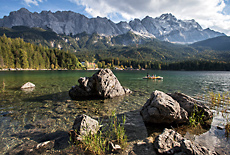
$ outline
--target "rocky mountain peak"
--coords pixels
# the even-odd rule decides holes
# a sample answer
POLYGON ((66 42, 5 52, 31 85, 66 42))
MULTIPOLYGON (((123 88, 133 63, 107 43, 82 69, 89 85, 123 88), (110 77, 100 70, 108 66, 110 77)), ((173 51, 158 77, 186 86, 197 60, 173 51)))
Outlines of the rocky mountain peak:
POLYGON ((16 12, 26 13, 30 13, 30 11, 25 8, 22 8, 20 9, 16 12))
POLYGON ((176 21, 177 20, 175 16, 170 13, 165 13, 167 14, 163 14, 158 18, 161 20, 172 20, 176 21))
MULTIPOLYGON (((16 16, 30 14, 31 12, 30 13, 27 9, 23 8, 22 8, 17 11, 10 12, 10 15, 8 16, 16 16)), ((6 15, 5 18, 7 17, 6 15)))
POLYGON ((145 20, 153 20, 153 18, 149 16, 146 16, 146 17, 142 19, 142 21, 145 20))
POLYGON ((43 11, 40 13, 32 13, 25 8, 21 8, 21 9, 17 11, 11 12, 9 16, 6 16, 2 19, 0 19, 0 27, 8 27, 10 28, 14 26, 40 27, 44 29, 51 29, 55 32, 59 34, 71 34, 73 35, 85 32, 89 34, 97 33, 104 36, 114 36, 124 34, 130 31, 134 32, 135 34, 142 35, 150 37, 155 37, 161 40, 172 42, 187 43, 191 43, 219 36, 223 36, 224 34, 211 30, 203 30, 201 26, 194 20, 178 20, 175 16, 170 13, 163 14, 159 17, 154 18, 147 16, 143 19, 135 19, 129 22, 121 22, 116 24, 110 20, 104 17, 104 18, 99 17, 95 18, 87 18, 86 16, 70 11, 58 11, 54 13, 50 11, 43 11))

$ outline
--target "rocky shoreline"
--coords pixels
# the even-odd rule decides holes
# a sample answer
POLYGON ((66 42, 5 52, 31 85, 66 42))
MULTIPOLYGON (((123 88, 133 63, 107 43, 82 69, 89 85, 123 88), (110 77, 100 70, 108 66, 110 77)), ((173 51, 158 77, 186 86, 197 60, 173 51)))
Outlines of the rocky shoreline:
MULTIPOLYGON (((128 140, 128 144, 126 148, 118 153, 124 155, 145 155, 168 154, 176 154, 174 153, 183 154, 216 154, 215 152, 205 147, 191 141, 185 138, 174 130, 173 129, 165 128, 162 133, 155 137, 151 136, 148 132, 145 124, 140 114, 140 110, 132 111, 118 115, 118 117, 125 114, 126 118, 125 129, 128 140)), ((24 132, 18 133, 17 136, 24 137, 30 137, 27 141, 15 147, 7 152, 6 154, 12 155, 17 154, 77 154, 80 152, 75 145, 69 146, 69 138, 68 131, 58 131, 54 133, 46 133, 42 126, 38 124, 32 124, 29 126, 28 124, 28 130, 24 132), (35 127, 39 125, 39 128, 35 127)), ((154 125, 155 129, 158 125, 154 125)), ((94 118, 97 119, 104 119, 102 118, 94 118)), ((76 122, 72 124, 77 124, 76 122)), ((45 126, 45 124, 42 125, 45 126)))
MULTIPOLYGON (((174 130, 172 126, 176 125, 187 124, 195 106, 201 112, 205 121, 212 119, 213 115, 209 108, 196 100, 182 93, 175 93, 167 94, 156 89, 150 96, 150 97, 146 102, 141 109, 120 114, 117 116, 126 115, 125 129, 128 140, 128 146, 119 154, 132 155, 176 154, 217 154, 214 150, 210 150, 207 148, 191 141, 187 139, 174 130), (158 132, 160 133, 154 137, 148 133, 147 126, 150 127, 158 128, 162 126, 168 126, 158 132)), ((43 127, 46 126, 46 122, 41 124, 28 124, 26 130, 16 135, 22 138, 30 137, 23 143, 14 147, 13 149, 9 150, 7 154, 11 155, 16 154, 75 154, 80 152, 75 146, 69 146, 69 138, 68 131, 58 131, 54 133, 46 133, 43 127)), ((111 70, 108 69, 104 70, 100 70, 91 77, 84 77, 79 79, 79 84, 70 89, 69 94, 72 99, 83 99, 81 98, 89 99, 89 97, 94 96, 105 98, 114 98, 113 101, 120 96, 132 93, 129 89, 123 87, 111 70)), ((79 123, 88 116, 84 115, 80 117, 78 115, 73 123, 73 129, 80 130, 79 123)), ((89 129, 95 133, 98 129, 93 129, 99 124, 94 120, 92 121, 96 124, 91 125, 89 129)), ((96 120, 100 119, 100 120, 105 118, 95 118, 96 120)))

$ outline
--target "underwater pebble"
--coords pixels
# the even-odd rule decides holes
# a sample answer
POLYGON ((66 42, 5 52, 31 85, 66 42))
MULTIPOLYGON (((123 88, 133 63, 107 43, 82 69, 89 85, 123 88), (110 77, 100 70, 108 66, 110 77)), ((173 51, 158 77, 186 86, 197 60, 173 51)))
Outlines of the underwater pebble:
POLYGON ((1 112, 0 115, 5 116, 9 116, 7 115, 13 114, 13 111, 8 111, 4 112, 1 112))
POLYGON ((137 142, 137 144, 138 146, 143 145, 145 145, 147 143, 142 141, 141 142, 137 142))

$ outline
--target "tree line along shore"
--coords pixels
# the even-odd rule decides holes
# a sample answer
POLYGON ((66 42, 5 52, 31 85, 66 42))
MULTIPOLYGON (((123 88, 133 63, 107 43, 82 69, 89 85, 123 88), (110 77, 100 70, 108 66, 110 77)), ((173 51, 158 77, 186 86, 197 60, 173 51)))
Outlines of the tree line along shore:
POLYGON ((16 38, 14 39, 6 37, 6 35, 0 36, 0 70, 63 70, 67 70, 96 69, 100 68, 121 69, 144 69, 167 70, 215 70, 230 71, 230 62, 219 61, 195 60, 188 60, 177 62, 166 62, 143 60, 127 59, 123 59, 118 57, 114 58, 102 58, 97 54, 95 54, 95 58, 93 62, 85 61, 83 63, 77 58, 75 54, 70 52, 53 48, 44 47, 40 44, 36 45, 30 43, 24 42, 24 40, 20 38, 16 38))

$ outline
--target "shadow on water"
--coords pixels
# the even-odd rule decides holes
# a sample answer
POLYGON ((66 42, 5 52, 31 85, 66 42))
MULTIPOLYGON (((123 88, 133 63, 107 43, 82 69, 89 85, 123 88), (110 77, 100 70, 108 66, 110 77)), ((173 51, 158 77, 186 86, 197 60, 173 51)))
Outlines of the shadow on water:
POLYGON ((19 138, 20 139, 29 138, 29 139, 34 141, 38 143, 38 144, 44 142, 50 141, 54 141, 54 147, 52 147, 56 150, 59 150, 67 148, 69 145, 68 140, 69 142, 69 139, 68 132, 64 131, 57 131, 53 133, 46 133, 42 130, 38 129, 29 129, 29 130, 11 135, 13 137, 19 138))
POLYGON ((149 136, 155 137, 160 133, 162 133, 165 128, 172 129, 173 129, 178 132, 182 135, 184 135, 188 132, 194 135, 199 135, 204 133, 210 130, 212 121, 212 119, 208 119, 210 120, 205 121, 205 123, 204 123, 200 125, 200 124, 194 127, 195 126, 190 126, 190 125, 186 123, 182 124, 172 124, 168 125, 164 124, 157 124, 145 123, 146 128, 149 136))
POLYGON ((6 153, 7 155, 18 154, 44 154, 60 154, 60 150, 63 150, 69 147, 69 137, 67 132, 63 131, 57 131, 53 133, 47 133, 37 130, 39 131, 32 131, 30 130, 23 133, 20 133, 12 135, 12 137, 15 137, 24 141, 23 143, 19 144, 10 150, 6 153), (27 139, 31 139, 27 141, 24 140, 27 139))
POLYGON ((48 100, 57 101, 63 102, 70 99, 68 92, 69 91, 63 91, 65 92, 60 92, 52 94, 38 96, 36 97, 32 97, 23 99, 23 101, 28 102, 43 102, 48 100))
POLYGON ((57 112, 54 110, 61 106, 63 108, 59 108, 58 111, 63 114, 67 112, 68 112, 68 110, 72 111, 76 110, 76 113, 81 114, 87 114, 91 116, 93 115, 100 116, 105 116, 111 114, 112 111, 116 109, 118 111, 119 111, 119 107, 123 106, 125 96, 117 97, 113 99, 105 99, 96 97, 84 99, 81 98, 77 100, 72 100, 69 96, 69 92, 67 91, 63 91, 65 92, 60 92, 52 94, 46 95, 42 95, 34 97, 30 97, 23 99, 24 102, 31 103, 35 102, 39 104, 40 104, 40 108, 47 109, 57 112))
MULTIPOLYGON (((47 100, 60 101, 60 102, 68 100, 77 101, 87 101, 89 102, 93 100, 94 101, 99 101, 97 102, 105 101, 109 100, 112 101, 112 99, 108 99, 100 97, 95 96, 91 96, 86 98, 84 97, 80 98, 80 97, 77 99, 72 99, 69 95, 69 91, 62 91, 64 92, 52 93, 54 94, 43 95, 35 97, 28 98, 24 99, 24 101, 29 102, 35 102, 42 101, 40 102, 47 100)), ((31 92, 36 88, 30 88, 28 89, 20 89, 24 92, 29 93, 27 92, 31 92)), ((122 97, 115 97, 116 101, 122 101, 120 100, 124 98, 122 97)))

